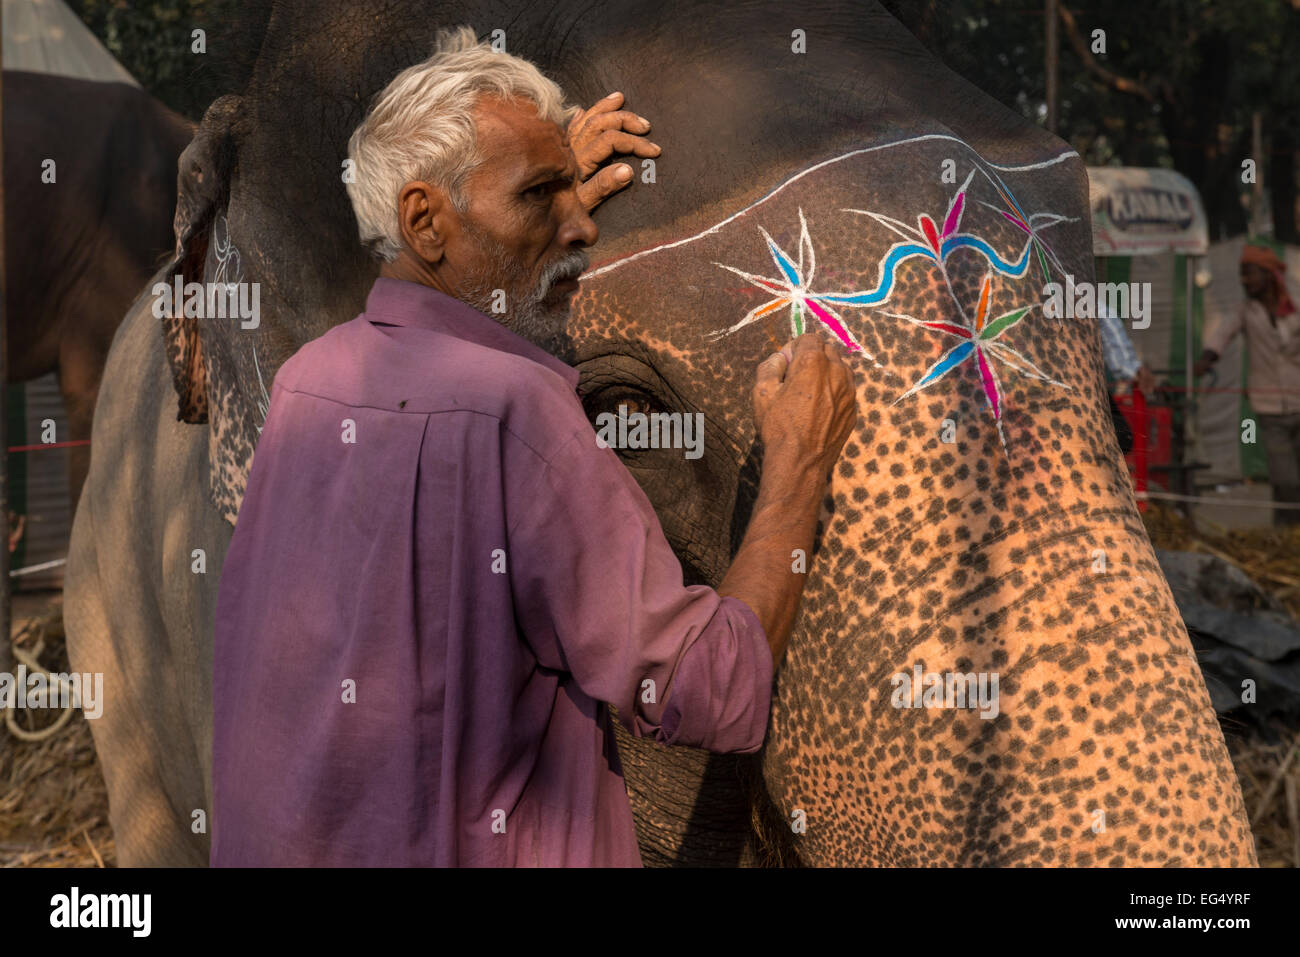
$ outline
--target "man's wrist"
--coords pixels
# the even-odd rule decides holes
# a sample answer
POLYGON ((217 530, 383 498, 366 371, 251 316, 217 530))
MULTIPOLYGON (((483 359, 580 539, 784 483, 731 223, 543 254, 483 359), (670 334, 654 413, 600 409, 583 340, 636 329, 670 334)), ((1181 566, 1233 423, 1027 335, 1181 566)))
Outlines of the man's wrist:
POLYGON ((820 463, 806 456, 769 455, 765 451, 757 504, 779 504, 786 510, 799 510, 819 504, 826 491, 828 473, 820 463))

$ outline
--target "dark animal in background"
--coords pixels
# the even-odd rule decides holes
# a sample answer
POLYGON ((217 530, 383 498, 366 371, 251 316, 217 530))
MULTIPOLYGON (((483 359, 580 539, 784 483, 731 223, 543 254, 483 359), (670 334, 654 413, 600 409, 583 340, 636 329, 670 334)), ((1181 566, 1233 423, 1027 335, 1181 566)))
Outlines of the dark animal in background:
MULTIPOLYGON (((25 382, 56 371, 68 418, 69 434, 58 436, 59 441, 88 440, 102 372, 115 333, 129 306, 174 244, 172 223, 176 202, 177 158, 194 133, 194 125, 134 86, 18 71, 4 71, 5 300, 10 382, 25 382), (43 182, 47 159, 54 162, 54 182, 43 182)), ((69 488, 74 508, 89 468, 90 447, 70 448, 69 488)))

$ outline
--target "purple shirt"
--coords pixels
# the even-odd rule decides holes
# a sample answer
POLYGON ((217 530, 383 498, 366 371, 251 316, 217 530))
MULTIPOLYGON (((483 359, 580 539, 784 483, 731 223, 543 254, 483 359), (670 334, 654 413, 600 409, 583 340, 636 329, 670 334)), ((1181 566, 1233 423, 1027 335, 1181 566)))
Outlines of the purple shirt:
POLYGON ((638 736, 720 752, 755 753, 764 741, 774 666, 762 627, 745 603, 702 586, 683 586, 681 569, 645 496, 612 450, 600 448, 575 392, 578 372, 471 307, 420 284, 380 278, 369 295, 365 313, 301 348, 279 372, 221 579, 214 625, 213 866, 318 865, 639 866, 636 837, 606 705, 638 736))

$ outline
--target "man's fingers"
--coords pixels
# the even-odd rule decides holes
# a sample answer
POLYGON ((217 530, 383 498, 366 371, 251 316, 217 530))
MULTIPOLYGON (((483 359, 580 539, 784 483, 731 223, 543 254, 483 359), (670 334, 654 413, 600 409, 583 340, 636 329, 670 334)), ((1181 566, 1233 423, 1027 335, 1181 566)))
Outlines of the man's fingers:
POLYGON ((622 110, 613 112, 594 112, 595 108, 578 118, 576 134, 589 140, 605 131, 620 130, 643 135, 649 132, 650 124, 647 119, 631 111, 622 110))
POLYGON ((753 394, 754 419, 756 425, 761 432, 768 409, 781 387, 788 364, 786 358, 780 351, 770 356, 759 364, 753 394))
POLYGON ((646 157, 658 156, 662 152, 661 147, 642 136, 619 130, 608 130, 595 137, 591 142, 589 149, 593 152, 609 155, 615 152, 646 157))
POLYGON ((642 138, 651 128, 647 119, 631 111, 618 109, 622 102, 622 94, 612 94, 571 119, 568 129, 569 144, 578 160, 582 178, 588 176, 607 158, 615 152, 619 152, 648 157, 659 155, 660 149, 642 138))
POLYGON ((758 367, 756 389, 763 387, 779 386, 784 379, 788 364, 786 357, 779 351, 767 357, 758 367))
POLYGON ((587 176, 614 153, 648 157, 656 157, 661 154, 661 147, 643 137, 616 130, 610 130, 576 144, 573 148, 580 167, 580 175, 587 176))
POLYGON ((796 338, 793 342, 793 351, 796 358, 802 354, 821 350, 823 341, 817 333, 811 332, 807 332, 796 338))
POLYGON ((624 164, 615 164, 602 170, 579 185, 577 192, 585 210, 589 213, 609 196, 627 186, 633 179, 632 168, 624 164))
POLYGON ((585 117, 610 113, 619 110, 625 101, 622 92, 611 92, 582 113, 578 118, 580 120, 585 117))

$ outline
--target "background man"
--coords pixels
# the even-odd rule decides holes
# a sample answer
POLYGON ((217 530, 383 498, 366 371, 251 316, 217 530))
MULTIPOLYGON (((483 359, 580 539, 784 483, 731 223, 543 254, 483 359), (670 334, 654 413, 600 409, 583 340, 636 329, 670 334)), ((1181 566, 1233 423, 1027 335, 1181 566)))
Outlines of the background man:
POLYGON ((591 175, 612 152, 657 155, 646 122, 609 99, 569 122, 561 91, 527 62, 478 44, 468 28, 440 36, 434 57, 396 76, 348 144, 358 177, 348 188, 362 240, 383 262, 363 314, 305 346, 280 369, 220 584, 214 640, 214 798, 212 862, 216 865, 638 865, 640 856, 605 703, 614 704, 631 733, 722 752, 755 752, 764 742, 773 675, 797 613, 805 576, 791 572, 795 549, 810 555, 828 475, 857 419, 852 375, 834 347, 808 334, 759 365, 753 408, 764 451, 761 486, 745 538, 719 588, 682 585, 682 571, 645 496, 610 448, 601 448, 574 390, 579 374, 535 344, 557 342, 597 232, 588 210, 619 183, 617 166, 591 175))
MULTIPOLYGON (((1247 298, 1234 314, 1206 332, 1203 352, 1193 371, 1201 376, 1216 362, 1236 333, 1244 333, 1249 353, 1249 398, 1259 421, 1259 434, 1265 446, 1274 500, 1281 503, 1300 503, 1300 316, 1286 286, 1285 265, 1271 248, 1249 242, 1244 248, 1240 266, 1240 278, 1247 298)), ((1274 525, 1300 523, 1300 509, 1274 509, 1274 525)))

